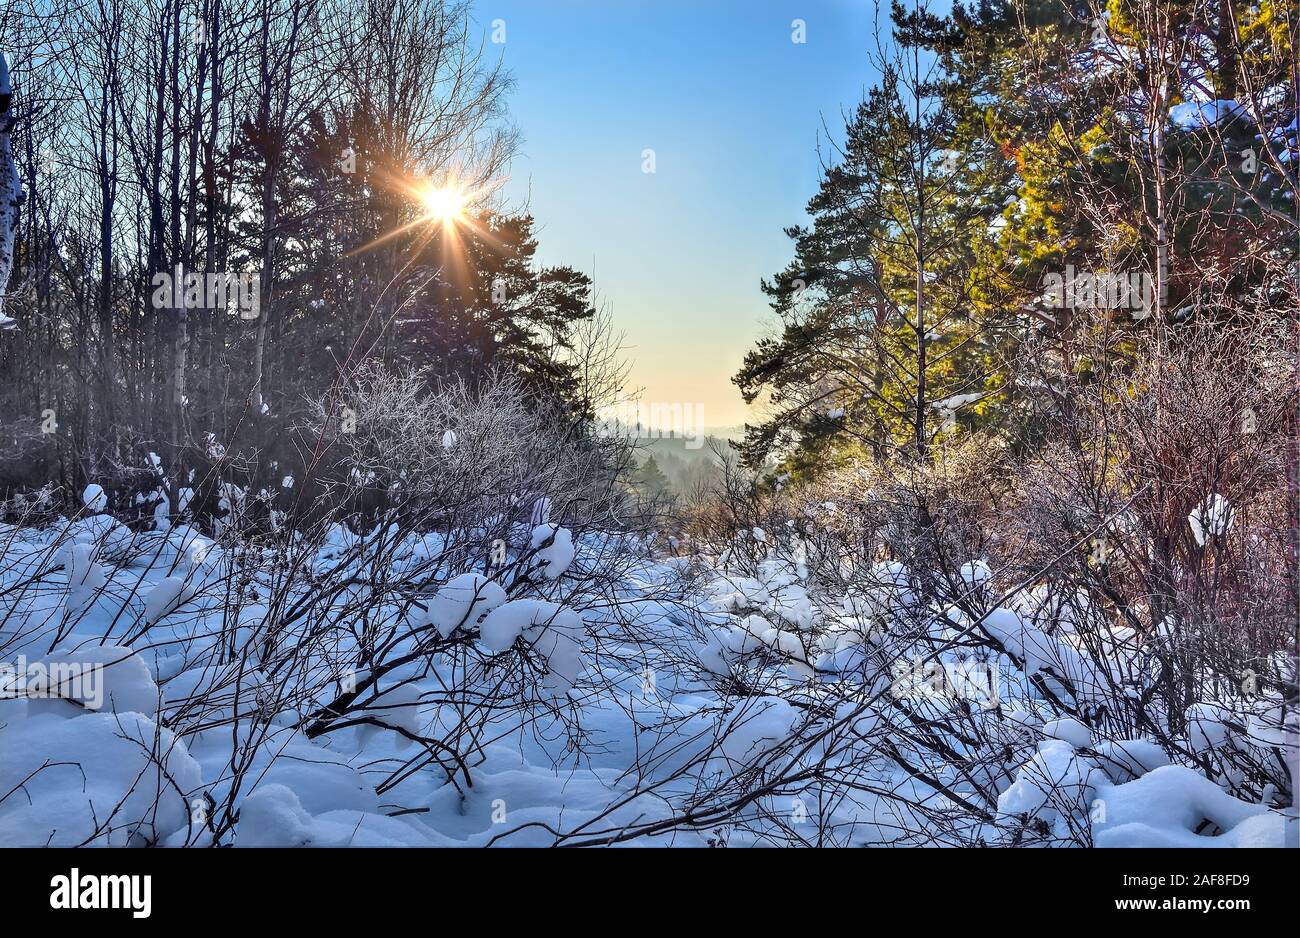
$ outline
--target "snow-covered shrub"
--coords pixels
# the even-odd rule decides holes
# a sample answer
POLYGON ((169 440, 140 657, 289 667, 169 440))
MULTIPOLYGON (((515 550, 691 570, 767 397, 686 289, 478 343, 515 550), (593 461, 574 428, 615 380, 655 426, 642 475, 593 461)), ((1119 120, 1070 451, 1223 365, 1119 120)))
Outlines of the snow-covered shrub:
MULTIPOLYGON (((341 392, 356 421, 345 434, 326 403, 299 431, 305 450, 329 455, 292 472, 294 487, 274 486, 285 512, 280 525, 271 525, 249 477, 187 476, 159 485, 159 464, 153 470, 155 501, 190 513, 188 520, 152 509, 128 528, 110 514, 104 492, 88 488, 86 509, 98 512, 54 527, 0 527, 0 661, 21 654, 40 667, 68 661, 107 665, 102 689, 117 711, 99 714, 65 695, 0 702, 0 747, 26 747, 24 759, 3 766, 14 773, 38 770, 47 751, 86 750, 87 798, 70 800, 71 768, 50 767, 36 773, 53 794, 32 802, 19 788, 0 807, 0 828, 42 840, 58 825, 58 842, 241 843, 428 843, 424 822, 383 818, 379 800, 414 808, 443 786, 469 793, 488 755, 484 741, 537 726, 582 745, 584 726, 577 702, 608 687, 610 675, 592 665, 600 630, 624 621, 618 583, 645 558, 638 510, 619 481, 627 456, 625 443, 585 437, 569 414, 511 378, 486 379, 476 389, 365 367, 341 392), (162 792, 131 783, 151 760, 173 767, 176 785, 162 792), (126 738, 93 736, 107 717, 129 726, 126 738), (360 751, 376 754, 362 776, 345 764, 360 751), (194 512, 197 490, 216 513, 194 512), (126 757, 136 736, 149 748, 126 757), (312 494, 296 510, 290 502, 302 490, 312 494), (112 825, 98 832, 82 814, 112 825)), ((265 468, 275 480, 290 478, 279 464, 265 468)), ((634 641, 613 657, 642 655, 634 641)))
MULTIPOLYGON (((1272 496, 1268 453, 1251 462, 1255 488, 1206 473, 1152 501, 1141 485, 1146 457, 1134 449, 1156 409, 1135 393, 1127 444, 1098 466, 1083 426, 1020 458, 975 439, 949 444, 943 460, 876 471, 850 466, 817 482, 769 482, 726 465, 714 502, 691 505, 676 544, 656 536, 623 484, 621 443, 586 436, 581 418, 532 398, 518 381, 490 379, 474 390, 366 368, 299 427, 301 450, 321 457, 294 469, 266 466, 281 520, 259 517, 259 486, 245 479, 151 481, 151 491, 205 490, 225 506, 220 532, 203 512, 120 523, 105 512, 54 525, 0 528, 0 653, 46 662, 86 653, 123 657, 109 694, 156 743, 145 763, 185 755, 176 772, 191 785, 146 828, 137 802, 108 840, 176 844, 620 843, 644 839, 718 843, 1167 844, 1198 846, 1275 843, 1293 835, 1296 676, 1279 613, 1277 534, 1256 508, 1272 496), (1203 544, 1187 519, 1213 492, 1232 508, 1201 513, 1203 544)), ((105 717, 66 700, 0 701, 0 737, 57 718, 70 724, 105 717)), ((0 802, 0 826, 63 822, 54 803, 25 808, 0 802)), ((110 771, 89 801, 124 795, 110 771)), ((68 829, 97 841, 76 815, 68 829)))
MULTIPOLYGON (((697 511, 691 536, 703 612, 691 661, 695 672, 729 702, 760 694, 807 705, 821 717, 792 729, 782 745, 806 755, 776 768, 775 791, 807 792, 814 771, 819 798, 840 797, 858 810, 818 817, 815 839, 835 838, 848 815, 863 817, 853 766, 874 766, 870 816, 908 831, 890 842, 988 844, 1264 843, 1296 836, 1285 814, 1294 797, 1296 678, 1283 611, 1284 538, 1251 508, 1277 498, 1284 480, 1273 439, 1240 444, 1240 393, 1224 392, 1221 373, 1193 364, 1204 349, 1146 374, 1153 390, 1135 392, 1126 376, 1120 417, 1091 426, 1088 406, 1074 409, 1083 426, 1062 427, 1024 462, 984 440, 950 444, 935 465, 893 464, 883 473, 856 466, 801 485, 730 476, 717 492, 717 509, 697 511), (1174 769, 1221 792, 1232 812, 1204 798, 1184 799, 1176 813, 1118 835, 1104 797, 1162 798, 1172 789, 1143 780, 1163 769, 1174 769), (1154 501, 1143 483, 1157 468, 1180 475, 1154 501), (805 688, 788 669, 803 650, 817 683, 805 688), (1098 461, 1089 432, 1108 432, 1111 461, 1098 461), (1158 437, 1187 447, 1180 453, 1142 451, 1158 437), (1203 432, 1204 413, 1224 416, 1211 434, 1203 432), (811 618, 789 614, 806 600, 811 618), (1246 608, 1263 612, 1249 627, 1246 608)), ((737 809, 730 823, 784 842, 808 842, 811 835, 774 816, 765 799, 758 818, 737 809)), ((711 803, 747 797, 742 785, 718 785, 711 803)))

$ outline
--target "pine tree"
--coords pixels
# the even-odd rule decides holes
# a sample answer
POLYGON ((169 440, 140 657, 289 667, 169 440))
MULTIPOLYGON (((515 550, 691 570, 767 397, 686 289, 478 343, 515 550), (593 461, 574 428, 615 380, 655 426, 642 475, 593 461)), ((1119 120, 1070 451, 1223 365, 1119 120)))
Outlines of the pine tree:
POLYGON ((826 168, 818 193, 808 204, 813 226, 787 229, 795 244, 795 261, 763 287, 783 325, 778 336, 758 342, 734 379, 749 403, 765 395, 773 413, 766 422, 748 428, 743 454, 752 466, 773 454, 783 455, 791 468, 807 471, 852 458, 929 460, 934 442, 980 420, 980 406, 999 389, 1004 355, 997 326, 998 308, 974 302, 985 273, 976 262, 990 216, 986 201, 968 197, 984 177, 991 155, 984 141, 962 131, 971 125, 974 103, 969 91, 948 80, 946 62, 963 41, 959 29, 920 7, 909 12, 893 5, 895 57, 882 65, 882 78, 849 121, 837 163, 826 168))
POLYGON ((633 481, 634 486, 647 498, 655 498, 667 494, 670 489, 670 481, 660 468, 652 454, 636 471, 633 481))

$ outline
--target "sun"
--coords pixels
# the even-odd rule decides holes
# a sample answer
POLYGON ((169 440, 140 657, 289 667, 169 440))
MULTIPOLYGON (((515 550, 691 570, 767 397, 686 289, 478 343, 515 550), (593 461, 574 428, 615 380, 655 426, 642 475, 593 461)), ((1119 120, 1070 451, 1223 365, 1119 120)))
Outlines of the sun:
POLYGON ((463 220, 467 201, 466 194, 452 184, 439 187, 431 187, 424 189, 421 195, 427 218, 448 225, 463 220))
POLYGON ((482 207, 505 181, 505 177, 473 183, 470 177, 451 171, 440 175, 436 181, 426 174, 381 176, 381 183, 389 190, 399 196, 409 213, 404 223, 384 232, 372 240, 351 250, 349 255, 368 250, 413 231, 417 233, 419 248, 438 240, 445 250, 460 251, 461 235, 472 232, 481 237, 487 236, 482 224, 482 207))

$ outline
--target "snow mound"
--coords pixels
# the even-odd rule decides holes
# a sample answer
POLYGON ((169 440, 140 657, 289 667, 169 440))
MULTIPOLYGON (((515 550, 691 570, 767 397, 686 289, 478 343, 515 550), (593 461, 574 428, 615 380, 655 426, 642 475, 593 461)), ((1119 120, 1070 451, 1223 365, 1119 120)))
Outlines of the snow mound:
POLYGON ((108 581, 107 571, 101 565, 95 562, 96 548, 94 544, 78 541, 66 546, 63 550, 63 565, 68 577, 68 594, 66 598, 68 613, 75 615, 85 609, 104 588, 108 581))
POLYGON ((802 721, 799 711, 783 699, 773 696, 762 696, 734 705, 719 731, 721 738, 713 762, 720 771, 733 772, 752 766, 790 737, 802 721))
POLYGON ((1098 793, 1104 812, 1094 823, 1095 844, 1100 847, 1284 847, 1289 824, 1291 837, 1295 836, 1297 821, 1260 805, 1237 799, 1200 774, 1184 766, 1166 765, 1123 785, 1106 787, 1098 793), (1210 833, 1202 828, 1206 820, 1222 833, 1210 833))
POLYGON ((1060 833, 1069 819, 1080 814, 1091 799, 1096 786, 1104 781, 1104 776, 1092 761, 1078 755, 1070 744, 1062 740, 1050 739, 1039 745, 1037 753, 1018 771, 1015 781, 998 798, 998 814, 1007 817, 1021 815, 1040 818, 1060 833))
POLYGON ((197 569, 206 563, 215 546, 213 542, 190 525, 177 524, 168 531, 167 543, 175 552, 181 563, 189 570, 197 569))
POLYGON ((760 615, 754 614, 745 617, 733 628, 728 638, 729 646, 735 654, 744 654, 755 651, 764 646, 763 636, 774 628, 773 624, 760 615))
POLYGON ((704 644, 697 650, 697 658, 701 667, 707 672, 722 677, 730 677, 733 673, 732 660, 735 653, 730 645, 731 633, 722 634, 710 628, 704 644))
POLYGON ((102 487, 95 483, 89 483, 82 493, 82 503, 90 512, 103 512, 107 507, 108 501, 107 496, 102 487))
POLYGON ((489 613, 480 626, 480 641, 492 652, 501 652, 510 648, 521 635, 534 640, 544 629, 552 628, 556 631, 581 630, 581 620, 576 613, 556 603, 533 599, 523 599, 508 602, 489 613))
POLYGON ((1098 762, 1113 783, 1122 784, 1139 777, 1157 768, 1170 764, 1169 758, 1162 749, 1153 743, 1145 740, 1118 740, 1098 743, 1092 746, 1092 750, 1098 757, 1098 762))
POLYGON ((1227 534, 1234 522, 1235 511, 1226 499, 1217 493, 1210 496, 1204 505, 1194 508, 1189 515, 1188 520, 1197 544, 1204 547, 1208 539, 1221 537, 1227 534))
POLYGON ((571 531, 551 523, 547 523, 533 528, 529 548, 536 549, 536 559, 542 564, 541 573, 547 580, 555 580, 562 576, 574 560, 576 553, 571 531))
MULTIPOLYGON (((419 689, 411 684, 400 684, 379 693, 375 698, 368 700, 364 709, 358 716, 373 721, 381 726, 367 725, 361 726, 358 741, 362 746, 385 726, 396 729, 418 736, 420 729, 419 708, 421 695, 419 689)), ((398 748, 404 748, 412 742, 407 736, 398 733, 398 748)))
POLYGON ((973 589, 983 587, 991 578, 991 572, 987 563, 981 559, 961 565, 959 573, 960 579, 967 588, 973 589))
POLYGON ((94 544, 98 555, 106 559, 118 559, 128 552, 135 540, 135 536, 131 530, 109 515, 102 514, 78 519, 67 526, 66 535, 71 541, 94 544))
POLYGON ((297 796, 287 786, 272 783, 261 785, 246 797, 242 803, 235 842, 239 846, 266 847, 300 847, 310 845, 314 838, 312 818, 303 808, 297 796))
POLYGON ((236 846, 271 847, 407 847, 431 845, 431 838, 412 823, 378 814, 349 810, 330 811, 314 817, 305 810, 294 791, 282 784, 261 784, 244 800, 236 833, 236 846))
POLYGON ((1043 733, 1048 737, 1064 741, 1077 748, 1088 748, 1092 741, 1092 732, 1084 723, 1072 718, 1063 718, 1045 723, 1042 728, 1043 733))
POLYGON ((579 640, 583 632, 583 620, 579 614, 558 604, 534 599, 510 601, 489 613, 480 626, 480 640, 490 651, 499 652, 508 650, 520 636, 529 643, 530 649, 545 660, 547 671, 542 682, 544 688, 558 694, 568 690, 582 673, 584 667, 579 640))
POLYGON ((792 584, 783 586, 773 591, 765 609, 772 617, 778 618, 802 631, 811 629, 817 616, 817 610, 802 586, 792 584))
POLYGON ((474 573, 465 573, 454 578, 441 587, 433 598, 427 602, 427 608, 416 625, 432 624, 443 638, 448 638, 457 627, 473 625, 483 614, 488 613, 506 603, 507 597, 501 586, 487 577, 474 573))
POLYGON ((523 631, 523 637, 530 643, 531 649, 545 659, 547 671, 542 682, 543 687, 552 693, 561 694, 571 688, 585 668, 579 642, 583 632, 583 621, 580 615, 572 610, 555 605, 555 612, 523 631))
POLYGON ((74 719, 35 715, 0 728, 0 790, 16 792, 0 804, 0 842, 14 846, 119 846, 153 844, 189 825, 190 814, 187 797, 201 787, 200 767, 173 733, 138 713, 98 713, 74 719))
POLYGON ((170 576, 162 579, 145 595, 145 605, 144 618, 148 622, 153 624, 193 597, 195 591, 183 576, 170 576))

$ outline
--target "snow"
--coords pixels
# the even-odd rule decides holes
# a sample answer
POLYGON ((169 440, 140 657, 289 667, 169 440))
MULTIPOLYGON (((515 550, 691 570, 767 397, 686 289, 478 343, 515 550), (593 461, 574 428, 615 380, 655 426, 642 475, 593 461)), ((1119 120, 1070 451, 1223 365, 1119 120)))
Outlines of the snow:
POLYGON ((733 649, 730 640, 731 634, 723 635, 714 630, 710 629, 704 644, 697 653, 699 664, 706 671, 718 677, 729 677, 734 674, 733 661, 736 653, 733 649))
POLYGON ((1014 783, 998 797, 998 813, 1003 816, 1024 815, 1038 818, 1051 825, 1059 836, 1064 836, 1068 829, 1066 825, 1070 817, 1084 812, 1093 795, 1096 786, 1105 777, 1092 761, 1077 754, 1073 746, 1063 740, 1051 739, 1041 743, 1032 759, 1018 771, 1014 783))
POLYGON ((71 540, 95 544, 98 550, 98 554, 106 559, 118 559, 127 553, 132 547, 136 539, 130 530, 109 515, 96 515, 74 520, 67 527, 67 535, 71 540))
POLYGON ((766 619, 760 615, 752 614, 740 620, 732 629, 729 646, 735 653, 742 654, 754 651, 762 647, 766 644, 764 636, 774 630, 774 626, 766 619))
POLYGON ((22 795, 0 801, 0 842, 13 846, 121 846, 158 842, 189 824, 190 810, 183 793, 198 790, 202 784, 201 769, 174 734, 138 712, 89 714, 72 720, 47 714, 9 722, 0 729, 0 790, 7 792, 21 787, 22 795))
POLYGON ((1274 812, 1262 805, 1248 803, 1233 797, 1205 777, 1184 766, 1167 765, 1158 768, 1127 784, 1103 787, 1097 796, 1105 808, 1104 818, 1093 825, 1098 847, 1283 847, 1286 843, 1288 826, 1293 843, 1299 821, 1274 812), (1197 832, 1207 819, 1219 832, 1197 832))
POLYGON ((466 573, 455 577, 438 590, 437 594, 427 602, 427 608, 423 614, 415 618, 415 625, 433 625, 443 638, 448 638, 457 627, 473 625, 482 615, 490 612, 506 602, 506 593, 497 583, 482 575, 474 573, 466 573))
POLYGON ((193 596, 193 592, 185 578, 180 576, 169 576, 158 582, 145 596, 144 620, 153 624, 193 596))
POLYGON ((510 601, 490 612, 480 625, 479 634, 480 642, 493 652, 504 652, 522 635, 525 629, 546 621, 559 612, 561 607, 553 603, 532 599, 510 601))
MULTIPOLYGON (((122 646, 107 644, 55 650, 50 656, 28 663, 46 669, 63 669, 61 673, 82 675, 80 680, 41 681, 30 687, 32 693, 40 692, 51 696, 31 698, 28 702, 28 716, 49 713, 65 716, 77 716, 100 709, 116 712, 136 712, 151 718, 157 713, 158 689, 144 660, 131 649, 122 646)), ((48 670, 46 674, 59 674, 59 670, 48 670)))
POLYGON ((1105 740, 1091 746, 1099 764, 1113 783, 1121 785, 1157 768, 1170 764, 1169 756, 1154 743, 1144 740, 1105 740))
POLYGON ((1300 744, 1300 715, 1293 704, 1289 705, 1283 703, 1279 700, 1276 704, 1267 707, 1260 712, 1252 713, 1248 718, 1244 735, 1248 744, 1259 747, 1291 752, 1288 764, 1294 764, 1300 744))
POLYGON ((806 653, 802 643, 796 634, 776 628, 771 628, 761 637, 764 643, 778 653, 799 661, 805 661, 806 653))
POLYGON ((1084 723, 1072 718, 1065 718, 1046 722, 1041 729, 1045 736, 1064 741, 1079 749, 1088 748, 1092 742, 1092 732, 1084 723))
POLYGON ((960 395, 956 395, 940 400, 931 403, 931 407, 942 412, 952 412, 961 407, 977 402, 985 396, 982 392, 975 392, 960 395))
POLYGON ((571 531, 554 524, 546 523, 533 528, 530 540, 530 548, 536 551, 536 560, 540 562, 542 575, 549 580, 556 580, 564 574, 575 559, 576 552, 571 531))
POLYGON ((750 768, 789 737, 802 720, 798 713, 787 701, 775 696, 764 696, 735 705, 724 720, 721 733, 722 740, 712 764, 716 770, 733 772, 750 768))
POLYGON ((82 493, 82 502, 90 512, 103 512, 107 507, 108 500, 106 494, 101 486, 95 483, 89 483, 82 493))
POLYGON ((991 572, 986 562, 982 560, 977 560, 962 565, 959 572, 961 580, 968 588, 977 589, 986 585, 991 578, 991 572))
MULTIPOLYGON (((556 830, 636 828, 704 798, 739 797, 785 770, 814 770, 758 798, 728 819, 725 836, 736 845, 769 842, 744 822, 788 815, 792 799, 832 821, 854 845, 951 835, 916 816, 900 827, 897 805, 873 793, 884 790, 953 815, 953 803, 903 772, 880 748, 885 739, 907 750, 919 718, 963 756, 962 770, 997 794, 994 821, 958 821, 987 842, 1074 843, 1087 838, 1099 846, 1258 846, 1294 842, 1294 819, 1242 794, 1221 755, 1293 753, 1296 716, 1269 694, 1198 702, 1187 710, 1186 739, 1169 747, 1116 732, 1115 721, 1092 716, 1113 669, 1150 677, 1144 651, 1097 631, 1107 614, 1056 588, 1036 587, 977 618, 955 609, 958 597, 991 583, 989 561, 973 560, 945 579, 944 595, 922 599, 921 578, 897 561, 875 563, 850 591, 817 583, 803 536, 775 523, 759 561, 650 557, 643 546, 607 596, 583 593, 583 580, 615 535, 580 535, 549 521, 549 503, 520 494, 515 525, 477 523, 465 542, 445 531, 408 532, 383 522, 362 534, 336 523, 318 548, 278 568, 228 537, 216 543, 189 523, 136 535, 105 514, 15 535, 0 568, 0 586, 38 569, 50 575, 17 604, 0 595, 1 648, 25 650, 33 663, 100 667, 101 706, 85 691, 76 699, 0 699, 0 794, 37 772, 19 795, 0 801, 0 839, 7 843, 211 844, 214 835, 200 822, 208 797, 239 813, 220 845, 307 846, 550 845, 556 830), (948 734, 952 695, 890 697, 890 661, 907 661, 928 642, 956 649, 922 657, 953 675, 989 669, 1000 682, 998 704, 962 715, 983 749, 948 734), (370 559, 380 538, 396 553, 393 569, 419 573, 357 617, 370 559), (295 633, 267 593, 268 572, 302 578, 289 603, 331 603, 306 633, 295 633), (357 695, 340 728, 313 736, 310 718, 347 686, 357 695), (495 531, 532 563, 484 574, 484 543, 495 531), (467 717, 484 694, 498 695, 481 734, 468 741, 467 717), (284 679, 285 651, 299 657, 316 690, 284 679), (858 776, 865 789, 821 800, 837 773, 858 776), (466 786, 454 758, 411 737, 459 746, 474 784, 466 786), (375 667, 374 648, 411 659, 388 672, 375 667), (421 764, 389 787, 379 784, 413 758, 421 764), (226 592, 239 562, 245 567, 237 603, 226 592), (905 645, 909 627, 919 629, 922 645, 905 645), (157 759, 176 783, 158 782, 157 759), (236 785, 231 764, 249 769, 236 785), (691 591, 672 592, 688 576, 691 591)), ((636 842, 700 844, 721 834, 680 828, 636 842)), ((966 795, 968 779, 951 766, 942 780, 966 795)))
POLYGON ((78 541, 66 546, 63 551, 63 565, 66 572, 69 591, 67 599, 67 607, 70 614, 76 614, 82 611, 107 584, 107 576, 103 567, 95 562, 96 548, 94 544, 78 541))
POLYGON ((170 502, 164 490, 159 489, 154 493, 157 500, 154 508, 153 515, 155 530, 167 530, 170 526, 170 502))
POLYGON ((1223 749, 1230 744, 1233 719, 1231 711, 1224 707, 1216 704, 1202 702, 1188 708, 1186 716, 1189 726, 1189 740, 1194 749, 1199 752, 1212 752, 1223 749))
POLYGON ((1086 727, 1062 725, 1072 721, 1059 720, 1044 725, 1044 733, 1075 737, 1073 742, 1058 738, 1042 742, 1033 758, 1018 770, 1014 781, 998 799, 999 815, 1038 818, 1050 825, 1057 836, 1064 837, 1073 829, 1089 823, 1097 847, 1169 847, 1282 846, 1297 834, 1297 819, 1234 797, 1205 776, 1185 766, 1173 765, 1159 748, 1140 740, 1124 740, 1095 746, 1096 757, 1083 755, 1086 727))
POLYGON ((818 615, 818 610, 811 601, 804 587, 794 584, 779 587, 773 592, 764 607, 769 616, 803 631, 811 629, 818 615))
POLYGON ((185 524, 178 524, 169 529, 167 542, 186 569, 192 571, 204 565, 208 560, 215 546, 212 541, 200 533, 197 529, 185 524))
POLYGON ((1221 537, 1227 534, 1233 524, 1235 512, 1229 503, 1222 495, 1215 493, 1210 496, 1204 505, 1194 508, 1187 518, 1198 546, 1205 546, 1208 539, 1221 537))
POLYGON ((263 784, 246 797, 241 808, 240 823, 236 842, 238 846, 255 847, 301 847, 313 845, 316 837, 313 819, 304 809, 293 791, 281 784, 263 784))
MULTIPOLYGON (((383 727, 395 728, 402 732, 401 739, 395 744, 400 750, 412 742, 406 734, 419 735, 421 729, 419 711, 421 696, 419 689, 412 684, 406 683, 390 687, 367 700, 358 717, 373 721, 383 727)), ((361 726, 358 739, 362 746, 382 730, 374 725, 361 726)))
POLYGON ((543 686, 550 692, 558 694, 568 691, 577 681, 585 668, 580 643, 584 631, 582 618, 572 610, 556 607, 555 611, 542 620, 535 616, 533 625, 523 631, 523 637, 529 642, 531 649, 545 659, 546 673, 543 679, 543 686))

